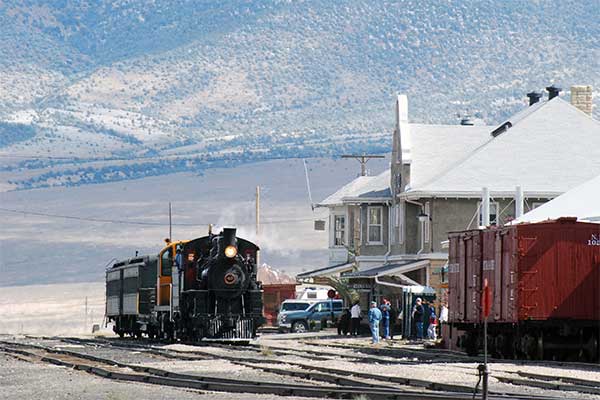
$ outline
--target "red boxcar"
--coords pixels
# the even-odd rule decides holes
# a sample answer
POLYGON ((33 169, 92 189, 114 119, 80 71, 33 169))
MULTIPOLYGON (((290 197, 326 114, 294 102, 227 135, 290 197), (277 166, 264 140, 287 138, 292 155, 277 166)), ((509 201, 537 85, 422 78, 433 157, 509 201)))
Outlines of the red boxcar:
POLYGON ((486 278, 492 294, 492 306, 488 322, 488 347, 499 356, 522 356, 540 358, 575 358, 589 360, 599 360, 600 322, 600 224, 578 222, 573 218, 563 218, 556 221, 450 233, 449 270, 449 322, 453 330, 464 331, 457 343, 474 354, 481 343, 482 320, 481 296, 483 283, 486 278))
POLYGON ((267 321, 267 325, 276 326, 277 318, 279 312, 279 308, 282 302, 287 299, 294 299, 296 294, 296 286, 295 282, 290 284, 263 284, 263 314, 267 321))

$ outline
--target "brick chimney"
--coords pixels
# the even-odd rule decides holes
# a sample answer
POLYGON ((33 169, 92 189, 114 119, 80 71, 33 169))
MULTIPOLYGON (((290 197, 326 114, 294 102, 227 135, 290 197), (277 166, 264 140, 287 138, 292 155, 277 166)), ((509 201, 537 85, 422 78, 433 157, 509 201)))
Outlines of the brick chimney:
POLYGON ((580 85, 575 86, 571 86, 571 104, 585 113, 591 116, 592 114, 592 86, 588 85, 586 86, 580 85))

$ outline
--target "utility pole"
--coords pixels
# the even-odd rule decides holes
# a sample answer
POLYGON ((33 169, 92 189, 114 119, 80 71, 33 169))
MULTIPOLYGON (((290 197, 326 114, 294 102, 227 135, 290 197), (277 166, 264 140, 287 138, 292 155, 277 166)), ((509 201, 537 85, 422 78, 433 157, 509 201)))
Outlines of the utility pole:
POLYGON ((169 202, 169 240, 172 241, 172 211, 171 202, 169 202))
POLYGON ((260 186, 256 186, 255 205, 256 210, 255 215, 256 213, 256 222, 255 220, 256 226, 256 235, 258 236, 260 233, 260 186))
POLYGON ((366 164, 370 159, 377 158, 385 158, 385 156, 381 155, 368 155, 364 153, 361 155, 342 155, 342 158, 352 158, 358 160, 361 165, 361 176, 366 176, 366 164))
POLYGON ((305 172, 306 181, 310 205, 313 212, 315 207, 314 205, 311 192, 307 165, 306 160, 307 159, 303 159, 304 168, 305 172))
POLYGON ((86 295, 85 300, 85 310, 84 327, 84 334, 87 330, 87 325, 88 307, 88 298, 86 295))

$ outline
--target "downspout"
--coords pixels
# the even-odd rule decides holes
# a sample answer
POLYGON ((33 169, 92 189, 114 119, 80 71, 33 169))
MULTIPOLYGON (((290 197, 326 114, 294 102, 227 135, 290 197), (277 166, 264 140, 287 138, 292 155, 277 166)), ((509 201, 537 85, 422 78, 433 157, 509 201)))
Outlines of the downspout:
MULTIPOLYGON (((388 249, 384 256, 384 264, 388 264, 388 258, 391 253, 391 242, 392 234, 391 236, 392 231, 391 226, 392 228, 392 224, 391 217, 392 219, 392 214, 391 210, 392 210, 391 206, 391 202, 386 202, 388 209, 388 249)), ((377 277, 376 280, 377 282, 377 277)))
MULTIPOLYGON (((423 222, 420 222, 420 231, 421 233, 420 238, 421 236, 420 243, 420 248, 416 254, 416 255, 420 255, 424 250, 424 232, 423 222)), ((421 208, 421 212, 425 213, 424 212, 424 204, 412 200, 406 199, 405 201, 408 203, 422 207, 421 208)))

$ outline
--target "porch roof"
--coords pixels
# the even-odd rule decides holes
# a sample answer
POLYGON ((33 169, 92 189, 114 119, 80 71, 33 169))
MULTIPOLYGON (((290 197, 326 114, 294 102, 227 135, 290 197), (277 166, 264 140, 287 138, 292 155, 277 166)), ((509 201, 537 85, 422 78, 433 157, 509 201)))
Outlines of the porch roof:
POLYGON ((296 275, 296 278, 299 279, 330 276, 339 272, 340 273, 353 268, 354 263, 342 263, 337 265, 320 268, 309 271, 303 272, 296 275))
POLYGON ((341 274, 344 278, 348 277, 359 278, 359 277, 366 278, 372 278, 390 275, 395 275, 404 278, 402 274, 428 265, 430 261, 426 260, 421 260, 417 261, 409 261, 398 263, 381 265, 368 269, 345 273, 341 274))

